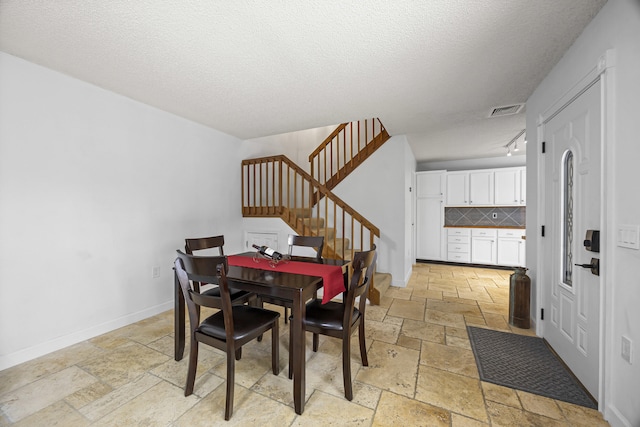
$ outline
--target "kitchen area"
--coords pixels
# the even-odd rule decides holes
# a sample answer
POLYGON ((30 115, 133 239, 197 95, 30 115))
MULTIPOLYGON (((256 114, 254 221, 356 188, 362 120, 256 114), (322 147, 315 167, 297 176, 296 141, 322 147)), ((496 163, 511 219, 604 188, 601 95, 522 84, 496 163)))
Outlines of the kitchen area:
POLYGON ((448 171, 444 170, 416 172, 416 261, 433 261, 486 266, 517 267, 525 266, 526 188, 526 167, 517 167, 448 171))

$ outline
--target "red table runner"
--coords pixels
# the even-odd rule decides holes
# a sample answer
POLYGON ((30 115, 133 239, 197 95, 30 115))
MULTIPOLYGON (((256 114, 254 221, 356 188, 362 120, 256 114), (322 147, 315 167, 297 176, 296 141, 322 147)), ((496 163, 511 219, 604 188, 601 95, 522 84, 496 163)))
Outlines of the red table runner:
POLYGON ((308 262, 292 261, 282 261, 274 266, 270 265, 270 260, 238 255, 232 255, 227 257, 229 265, 266 270, 270 270, 282 272, 300 274, 319 277, 323 278, 323 304, 329 301, 334 297, 345 291, 344 280, 341 266, 328 265, 308 262))

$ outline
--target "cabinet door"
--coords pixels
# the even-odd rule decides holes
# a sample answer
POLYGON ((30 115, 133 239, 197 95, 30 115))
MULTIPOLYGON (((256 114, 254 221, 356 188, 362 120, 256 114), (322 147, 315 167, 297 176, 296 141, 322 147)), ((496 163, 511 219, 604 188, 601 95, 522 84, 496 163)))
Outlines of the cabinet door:
POLYGON ((520 170, 520 205, 526 206, 526 168, 524 168, 520 170))
POLYGON ((440 198, 417 198, 417 218, 416 231, 417 235, 416 248, 416 256, 419 259, 434 260, 442 260, 441 244, 443 231, 443 217, 442 202, 440 198))
POLYGON ((524 266, 525 260, 525 247, 524 240, 520 239, 506 238, 500 238, 498 241, 498 253, 497 262, 499 265, 512 266, 524 266))
POLYGON ((493 184, 493 171, 484 171, 480 172, 469 172, 469 205, 493 205, 493 191, 494 193, 493 184))
POLYGON ((442 197, 444 184, 445 174, 443 171, 435 171, 431 172, 422 172, 416 173, 416 185, 417 189, 416 194, 417 198, 426 197, 442 197))
POLYGON ((520 169, 507 169, 505 170, 496 170, 494 177, 494 200, 496 205, 517 205, 521 204, 521 193, 520 188, 521 186, 520 169))
POLYGON ((472 263, 485 264, 496 264, 497 256, 497 244, 496 239, 492 238, 478 237, 472 237, 471 256, 472 263))
POLYGON ((469 172, 453 172, 451 173, 447 173, 446 180, 447 181, 446 188, 446 201, 447 205, 453 206, 468 205, 468 182, 469 172))

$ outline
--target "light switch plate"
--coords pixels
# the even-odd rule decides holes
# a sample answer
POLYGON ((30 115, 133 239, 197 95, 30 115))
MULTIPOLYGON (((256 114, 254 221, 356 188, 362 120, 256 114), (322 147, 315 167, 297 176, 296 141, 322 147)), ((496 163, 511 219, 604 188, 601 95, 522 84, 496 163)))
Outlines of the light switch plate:
POLYGON ((621 355, 623 359, 630 363, 631 363, 632 351, 632 345, 631 341, 628 337, 624 336, 622 336, 621 347, 621 355))
POLYGON ((636 225, 619 225, 617 231, 617 246, 640 250, 640 226, 636 225))

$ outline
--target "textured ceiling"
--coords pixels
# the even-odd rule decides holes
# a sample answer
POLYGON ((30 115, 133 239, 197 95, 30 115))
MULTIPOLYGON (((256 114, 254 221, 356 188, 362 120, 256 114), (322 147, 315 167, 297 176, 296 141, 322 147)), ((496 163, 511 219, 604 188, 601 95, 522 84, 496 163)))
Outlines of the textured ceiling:
POLYGON ((406 134, 418 161, 504 156, 504 147, 525 125, 524 113, 498 118, 486 118, 494 107, 524 102, 607 0, 472 0, 266 1, 58 0, 0 0, 0 50, 244 139, 302 130, 370 117, 379 117, 391 135, 406 134))

